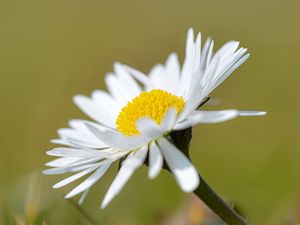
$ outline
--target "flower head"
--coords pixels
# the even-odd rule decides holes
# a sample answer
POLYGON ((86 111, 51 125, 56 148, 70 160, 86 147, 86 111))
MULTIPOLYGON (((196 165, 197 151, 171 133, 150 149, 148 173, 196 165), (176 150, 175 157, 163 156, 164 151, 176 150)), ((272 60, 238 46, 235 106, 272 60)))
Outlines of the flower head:
POLYGON ((212 111, 201 111, 197 109, 202 101, 238 67, 249 57, 245 48, 238 48, 239 43, 235 41, 228 42, 213 55, 213 41, 208 39, 201 49, 201 34, 194 40, 193 30, 189 29, 187 38, 185 59, 181 68, 177 55, 174 53, 169 56, 165 64, 156 65, 150 72, 148 76, 141 72, 128 66, 118 63, 114 65, 114 73, 108 74, 105 79, 108 88, 108 92, 97 90, 92 93, 91 98, 79 95, 74 97, 75 104, 94 121, 78 120, 70 120, 70 128, 58 130, 60 138, 52 142, 65 146, 55 148, 47 152, 48 155, 61 157, 45 164, 53 168, 44 171, 45 174, 54 174, 73 173, 75 174, 55 184, 53 188, 60 188, 84 176, 92 174, 67 194, 66 199, 82 193, 79 201, 82 202, 92 185, 100 179, 114 162, 124 159, 117 175, 105 196, 101 206, 103 208, 117 195, 135 171, 143 165, 148 155, 149 178, 153 179, 159 174, 165 162, 182 190, 189 193, 196 189, 200 181, 197 171, 185 154, 176 147, 170 137, 172 132, 189 128, 201 123, 217 123, 232 119, 238 116, 248 116, 263 115, 263 112, 230 110, 212 111))

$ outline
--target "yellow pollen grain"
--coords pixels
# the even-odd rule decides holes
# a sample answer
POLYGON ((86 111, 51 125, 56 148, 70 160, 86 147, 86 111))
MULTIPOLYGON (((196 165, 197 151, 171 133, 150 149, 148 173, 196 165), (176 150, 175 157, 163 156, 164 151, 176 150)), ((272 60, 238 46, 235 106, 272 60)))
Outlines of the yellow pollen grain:
POLYGON ((132 136, 140 134, 136 127, 136 121, 141 118, 146 117, 150 118, 158 123, 159 125, 162 121, 166 112, 172 107, 176 109, 177 114, 183 110, 185 103, 182 97, 177 96, 165 91, 157 89, 158 90, 152 90, 149 92, 144 92, 140 93, 140 95, 136 97, 125 106, 121 110, 116 121, 116 126, 117 130, 127 136, 132 136))

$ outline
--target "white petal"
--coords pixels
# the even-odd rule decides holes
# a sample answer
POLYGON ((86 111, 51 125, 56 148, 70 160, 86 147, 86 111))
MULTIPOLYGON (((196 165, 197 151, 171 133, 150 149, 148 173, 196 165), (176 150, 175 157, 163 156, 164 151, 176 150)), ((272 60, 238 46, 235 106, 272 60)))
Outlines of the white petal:
POLYGON ((164 132, 171 131, 176 123, 177 116, 175 108, 170 108, 165 114, 163 119, 160 125, 159 126, 156 122, 149 118, 143 118, 139 119, 136 123, 137 128, 141 133, 141 134, 149 139, 153 139, 157 137, 162 136, 164 132))
POLYGON ((176 109, 174 108, 172 108, 168 110, 164 117, 162 122, 161 123, 161 128, 164 132, 169 131, 173 128, 176 122, 177 118, 176 109))
POLYGON ((114 74, 110 73, 105 76, 105 82, 109 91, 114 98, 118 103, 119 104, 123 106, 126 105, 127 102, 131 100, 132 96, 125 86, 124 86, 123 82, 119 80, 119 78, 114 74))
POLYGON ((182 68, 180 80, 181 88, 179 92, 181 96, 184 96, 187 91, 189 91, 189 86, 190 88, 191 81, 193 74, 195 57, 195 52, 194 37, 194 33, 192 29, 189 29, 187 37, 186 46, 186 53, 182 68))
POLYGON ((107 159, 101 156, 100 157, 98 156, 94 156, 93 158, 89 157, 83 158, 79 160, 76 162, 70 163, 72 164, 65 165, 66 168, 66 166, 71 167, 71 166, 73 167, 77 166, 76 167, 85 165, 89 165, 93 163, 100 162, 100 160, 102 164, 103 160, 107 160, 107 159))
POLYGON ((191 127, 199 123, 218 123, 226 121, 237 117, 239 114, 237 110, 223 110, 219 111, 195 111, 188 117, 186 119, 175 126, 175 130, 180 130, 185 129, 189 127, 191 127))
POLYGON ((165 78, 164 81, 167 85, 167 87, 166 91, 167 91, 176 95, 178 95, 179 88, 180 86, 179 79, 180 67, 178 58, 177 54, 173 53, 168 57, 168 58, 166 62, 165 69, 165 74, 162 74, 164 75, 160 77, 160 79, 165 78))
POLYGON ((208 38, 205 43, 203 49, 203 51, 201 53, 201 62, 199 68, 200 71, 205 71, 210 62, 210 57, 212 56, 212 52, 214 43, 210 38, 208 38))
POLYGON ((86 165, 78 166, 73 166, 61 167, 48 169, 43 171, 43 174, 49 175, 60 174, 72 172, 78 172, 89 168, 98 165, 100 165, 100 163, 95 163, 86 165))
MULTIPOLYGON (((87 127, 85 125, 86 122, 88 122, 96 124, 98 126, 103 126, 98 123, 95 123, 91 121, 80 119, 71 119, 70 121, 69 119, 68 125, 72 128, 77 131, 79 131, 86 134, 91 134, 91 133, 87 127)), ((92 95, 93 95, 95 91, 96 92, 95 90, 92 95)), ((106 127, 105 125, 104 127, 106 127)))
POLYGON ((199 32, 196 38, 195 45, 195 50, 194 48, 195 53, 194 66, 195 68, 199 68, 200 63, 202 55, 201 54, 201 33, 199 32))
MULTIPOLYGON (((106 148, 107 146, 88 131, 82 130, 76 130, 68 128, 58 129, 58 133, 62 140, 64 140, 68 141, 73 144, 77 144, 81 147, 86 146, 84 147, 91 148, 106 148)), ((86 130, 88 130, 87 127, 86 130)))
POLYGON ((208 84, 208 89, 206 91, 206 95, 207 95, 211 92, 217 87, 235 70, 249 58, 250 54, 247 54, 239 59, 235 62, 234 63, 227 71, 223 71, 220 75, 216 76, 218 77, 217 80, 209 85, 208 84))
POLYGON ((140 82, 145 86, 152 86, 152 83, 150 79, 145 74, 141 72, 136 69, 133 68, 126 65, 123 65, 123 68, 127 70, 134 78, 140 82))
MULTIPOLYGON (((64 157, 57 159, 54 160, 47 163, 46 162, 46 166, 57 167, 57 168, 76 167, 87 165, 89 165, 93 163, 99 162, 102 160, 107 160, 107 159, 101 156, 94 156, 92 157, 78 158, 75 160, 72 159, 72 157, 64 157)), ((110 159, 110 157, 107 158, 110 159)))
POLYGON ((45 165, 51 167, 63 167, 70 164, 77 162, 79 162, 77 161, 81 159, 77 157, 61 157, 63 158, 59 158, 46 163, 45 165))
POLYGON ((186 156, 172 144, 167 140, 164 138, 158 139, 158 143, 162 152, 164 156, 164 158, 171 171, 175 176, 177 182, 183 191, 187 192, 191 192, 195 190, 198 186, 200 182, 200 179, 197 171, 195 168, 186 156))
POLYGON ((104 174, 110 166, 112 164, 108 163, 107 163, 98 168, 94 173, 83 182, 76 187, 64 197, 66 198, 70 198, 80 193, 89 188, 99 180, 104 174))
POLYGON ((76 145, 73 145, 75 144, 68 142, 70 141, 59 139, 54 139, 50 140, 51 142, 51 143, 59 145, 63 145, 69 147, 76 147, 76 145))
MULTIPOLYGON (((239 66, 250 56, 248 55, 244 55, 247 49, 241 48, 237 50, 239 43, 233 41, 228 43, 227 43, 215 54, 210 63, 206 62, 207 65, 205 69, 204 73, 202 72, 204 63, 201 62, 201 71, 198 71, 199 74, 194 74, 190 87, 190 90, 185 98, 189 100, 186 103, 185 109, 183 111, 180 116, 179 121, 181 121, 199 106, 200 102, 207 96, 219 85, 239 66), (200 82, 195 78, 201 78, 200 82)), ((211 54, 211 49, 207 53, 208 47, 207 43, 203 50, 203 54, 201 56, 201 61, 207 57, 209 58, 211 54)))
POLYGON ((79 205, 81 205, 85 199, 90 189, 91 188, 89 188, 85 190, 81 196, 78 202, 79 205))
POLYGON ((226 55, 221 57, 222 58, 221 63, 221 64, 218 69, 216 73, 213 77, 213 80, 215 80, 217 79, 223 74, 227 71, 237 62, 243 57, 247 50, 248 49, 242 48, 240 48, 235 52, 227 56, 226 55))
POLYGON ((127 89, 128 93, 129 91, 132 99, 133 98, 141 93, 141 89, 137 83, 129 73, 123 65, 119 63, 115 63, 114 67, 115 71, 118 76, 119 80, 122 81, 122 82, 127 89))
POLYGON ((153 179, 158 176, 162 168, 163 164, 163 157, 161 152, 160 151, 160 150, 155 142, 152 142, 150 146, 149 155, 149 164, 148 177, 151 179, 153 179))
POLYGON ((145 136, 147 138, 152 139, 156 137, 161 136, 163 133, 163 131, 155 121, 149 118, 145 117, 144 118, 138 119, 136 123, 136 126, 139 131, 140 131, 141 135, 145 136))
POLYGON ((147 154, 147 147, 144 147, 129 155, 125 161, 123 162, 119 172, 114 180, 105 196, 101 206, 102 209, 106 207, 110 202, 121 190, 128 181, 136 169, 140 167, 144 162, 147 154))
POLYGON ((267 114, 266 112, 262 111, 238 111, 240 117, 241 116, 263 116, 267 114))
POLYGON ((87 142, 83 142, 76 139, 66 138, 61 139, 68 143, 68 145, 66 146, 73 147, 81 149, 87 149, 85 148, 92 149, 106 149, 110 147, 105 144, 101 144, 101 145, 95 143, 87 142))
MULTIPOLYGON (((189 97, 187 98, 186 99, 186 103, 183 110, 180 114, 178 120, 178 121, 182 121, 184 119, 193 111, 197 109, 205 97, 207 97, 205 90, 207 84, 203 84, 201 78, 201 72, 199 71, 198 70, 194 77, 191 85, 190 86, 191 89, 187 96, 189 97)), ((213 67, 211 68, 217 69, 217 66, 213 67)), ((215 71, 208 71, 212 73, 215 71)))
POLYGON ((101 108, 101 106, 100 106, 87 97, 80 95, 78 95, 73 98, 76 105, 85 113, 93 119, 98 122, 107 126, 111 127, 115 127, 114 115, 106 108, 101 108))
MULTIPOLYGON (((192 90, 192 91, 189 96, 189 100, 187 101, 183 110, 180 114, 179 117, 178 121, 182 121, 184 119, 192 112, 196 109, 197 109, 199 105, 207 95, 208 92, 205 92, 206 89, 208 84, 204 83, 203 82, 204 77, 201 81, 202 82, 197 84, 199 85, 193 85, 194 87, 192 90)), ((207 71, 208 74, 214 74, 217 69, 220 62, 220 58, 217 59, 219 60, 215 60, 207 71)), ((197 83, 195 80, 193 83, 197 83)))
POLYGON ((149 91, 153 89, 157 89, 168 90, 168 80, 166 79, 165 70, 164 66, 162 64, 158 64, 154 66, 153 67, 149 73, 149 77, 151 80, 151 86, 147 86, 146 89, 146 91, 149 91))
POLYGON ((187 33, 186 47, 185 52, 186 50, 186 56, 188 56, 192 54, 194 49, 194 32, 192 28, 189 28, 188 32, 187 33))
POLYGON ((99 104, 100 107, 104 109, 106 108, 107 109, 116 117, 121 108, 117 101, 108 93, 104 91, 100 90, 95 90, 94 92, 93 90, 91 97, 94 102, 98 104, 99 104))
POLYGON ((129 137, 125 136, 120 133, 113 130, 96 127, 92 124, 88 123, 86 125, 95 136, 108 145, 115 148, 125 150, 131 150, 141 146, 147 142, 143 136, 139 135, 140 136, 135 136, 129 137))
POLYGON ((69 119, 68 125, 75 130, 81 131, 85 133, 89 133, 89 131, 84 124, 85 124, 86 120, 80 119, 71 119, 70 121, 69 119))
POLYGON ((99 156, 106 157, 110 155, 107 152, 100 150, 85 149, 67 148, 62 147, 58 147, 51 150, 47 151, 47 155, 54 156, 60 156, 65 157, 63 156, 72 157, 94 157, 99 156))
POLYGON ((69 177, 68 177, 65 179, 59 182, 54 185, 53 186, 54 189, 57 189, 69 184, 74 181, 86 175, 94 170, 98 167, 98 166, 99 165, 95 166, 80 172, 69 177))

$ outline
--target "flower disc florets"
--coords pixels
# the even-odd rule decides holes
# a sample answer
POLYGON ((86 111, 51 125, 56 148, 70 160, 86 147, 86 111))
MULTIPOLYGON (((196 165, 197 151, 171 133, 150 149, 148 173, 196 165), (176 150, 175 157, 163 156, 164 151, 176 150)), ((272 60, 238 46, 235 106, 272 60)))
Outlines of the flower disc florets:
POLYGON ((179 97, 170 93, 166 91, 160 90, 152 90, 149 92, 142 92, 124 107, 123 107, 118 116, 116 123, 117 130, 127 136, 132 136, 140 134, 136 127, 136 121, 141 118, 148 117, 155 121, 158 124, 160 124, 166 112, 171 108, 175 108, 177 113, 179 113, 183 110, 185 103, 182 97, 179 97))

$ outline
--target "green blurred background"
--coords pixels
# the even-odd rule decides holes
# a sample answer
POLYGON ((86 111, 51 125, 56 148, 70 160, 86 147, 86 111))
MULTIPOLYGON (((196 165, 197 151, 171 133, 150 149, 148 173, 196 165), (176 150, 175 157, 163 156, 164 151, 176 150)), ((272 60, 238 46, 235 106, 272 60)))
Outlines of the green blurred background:
MULTIPOLYGON (((187 29, 191 27, 214 39, 217 47, 232 39, 239 40, 244 47, 248 47, 252 57, 212 94, 212 98, 218 99, 220 105, 207 105, 205 109, 218 109, 229 108, 265 110, 269 116, 257 118, 240 118, 223 124, 198 126, 194 131, 191 152, 193 162, 210 184, 225 198, 235 203, 254 225, 288 224, 300 202, 300 148, 299 138, 300 118, 299 97, 300 65, 299 61, 300 41, 300 4, 299 0, 231 1, 201 0, 185 1, 172 0, 154 1, 46 0, 0 0, 0 121, 1 125, 0 138, 0 200, 4 210, 20 215, 29 203, 38 202, 34 212, 43 211, 43 216, 51 225, 66 224, 88 224, 62 196, 67 190, 52 190, 50 185, 62 178, 39 176, 49 158, 44 151, 54 146, 48 140, 56 137, 56 129, 67 126, 67 121, 72 118, 87 118, 73 105, 72 96, 79 93, 89 95, 93 89, 104 88, 103 76, 111 70, 114 62, 119 61, 148 72, 153 65, 164 61, 170 52, 178 52, 182 61, 184 54, 185 41, 187 29), (31 174, 37 174, 37 183, 31 181, 36 175, 31 174), (35 201, 30 200, 30 190, 35 201)), ((104 224, 137 224, 154 225, 161 214, 174 212, 184 204, 191 196, 181 192, 170 175, 165 172, 152 182, 146 178, 146 168, 141 168, 107 209, 100 211, 98 207, 117 170, 115 166, 92 190, 82 207, 104 224)))

